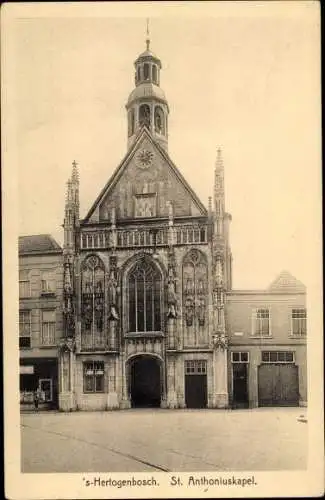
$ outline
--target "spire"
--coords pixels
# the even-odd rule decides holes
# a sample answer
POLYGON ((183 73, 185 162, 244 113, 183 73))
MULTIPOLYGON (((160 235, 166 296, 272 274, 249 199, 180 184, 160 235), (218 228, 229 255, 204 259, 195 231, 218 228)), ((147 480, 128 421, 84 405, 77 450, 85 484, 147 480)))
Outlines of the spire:
POLYGON ((78 163, 74 160, 72 163, 72 173, 71 177, 72 189, 74 205, 75 215, 75 221, 78 226, 79 222, 79 205, 80 207, 79 200, 79 178, 78 163))
POLYGON ((222 151, 220 147, 218 147, 217 152, 217 156, 215 164, 215 171, 214 192, 214 196, 215 212, 217 216, 223 216, 224 211, 225 207, 224 182, 224 168, 222 155, 222 151))
POLYGON ((76 184, 79 183, 79 176, 78 167, 78 163, 74 160, 72 163, 72 174, 71 178, 72 182, 76 184))
POLYGON ((146 50, 149 51, 150 49, 150 41, 149 24, 149 18, 147 18, 146 21, 146 50))

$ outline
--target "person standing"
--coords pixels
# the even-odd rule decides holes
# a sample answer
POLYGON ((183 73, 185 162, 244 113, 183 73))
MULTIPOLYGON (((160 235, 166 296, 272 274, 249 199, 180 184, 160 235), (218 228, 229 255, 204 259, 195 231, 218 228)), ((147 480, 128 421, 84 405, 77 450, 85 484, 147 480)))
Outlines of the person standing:
POLYGON ((34 400, 35 410, 38 410, 39 406, 39 403, 41 399, 42 394, 41 393, 40 388, 36 388, 38 389, 34 392, 34 400))

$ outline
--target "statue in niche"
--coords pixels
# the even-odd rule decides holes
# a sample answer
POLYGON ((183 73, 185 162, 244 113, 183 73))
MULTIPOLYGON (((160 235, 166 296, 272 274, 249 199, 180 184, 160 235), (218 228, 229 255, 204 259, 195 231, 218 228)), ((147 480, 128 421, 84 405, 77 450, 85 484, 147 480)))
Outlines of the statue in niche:
POLYGON ((175 280, 174 271, 172 267, 169 268, 168 277, 167 299, 168 306, 168 310, 167 317, 170 318, 176 318, 177 314, 176 310, 177 302, 177 298, 175 288, 175 280))
POLYGON ((157 109, 155 113, 155 131, 161 134, 163 132, 162 119, 161 113, 159 109, 157 109))
POLYGON ((193 294, 194 290, 193 280, 189 278, 187 278, 185 286, 185 294, 193 294))
POLYGON ((117 310, 117 285, 118 283, 115 274, 115 269, 111 269, 110 274, 110 276, 108 285, 108 289, 109 311, 109 320, 118 320, 119 316, 117 310))
POLYGON ((187 326, 191 326, 193 325, 194 313, 194 302, 193 297, 189 296, 185 298, 185 316, 186 324, 187 326))
POLYGON ((63 311, 65 319, 66 336, 73 336, 75 324, 74 321, 74 312, 72 298, 73 292, 71 276, 71 270, 70 265, 67 261, 64 266, 65 275, 64 278, 64 302, 63 311))
POLYGON ((205 298, 202 296, 200 296, 197 301, 197 313, 199 326, 204 326, 205 324, 205 311, 206 307, 205 298))
POLYGON ((223 277, 222 266, 222 262, 220 258, 218 258, 216 264, 216 284, 219 286, 223 285, 223 277))
POLYGON ((85 328, 88 330, 90 330, 92 322, 92 306, 91 299, 85 298, 83 300, 83 313, 85 328))
POLYGON ((103 301, 102 297, 97 297, 95 300, 95 310, 96 326, 98 331, 102 331, 103 329, 103 301))

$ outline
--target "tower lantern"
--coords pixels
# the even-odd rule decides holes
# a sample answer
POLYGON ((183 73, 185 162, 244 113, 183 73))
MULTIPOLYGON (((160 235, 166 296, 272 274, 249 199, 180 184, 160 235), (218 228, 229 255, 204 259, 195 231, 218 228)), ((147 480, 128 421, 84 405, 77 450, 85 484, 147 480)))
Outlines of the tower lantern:
POLYGON ((166 97, 160 86, 160 73, 162 66, 160 59, 151 51, 150 46, 149 23, 147 19, 146 50, 139 55, 134 63, 135 69, 135 87, 129 96, 126 106, 128 123, 128 149, 132 145, 137 134, 142 127, 146 127, 155 139, 167 150, 168 132, 168 119, 169 109, 166 97))

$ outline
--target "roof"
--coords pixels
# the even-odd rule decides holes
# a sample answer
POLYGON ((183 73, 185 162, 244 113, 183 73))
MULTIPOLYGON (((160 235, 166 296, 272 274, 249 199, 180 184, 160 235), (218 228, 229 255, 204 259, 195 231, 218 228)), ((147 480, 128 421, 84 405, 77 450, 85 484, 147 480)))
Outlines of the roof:
POLYGON ((135 62, 135 63, 141 59, 146 58, 151 58, 155 60, 160 63, 160 61, 159 57, 156 56, 152 51, 147 49, 138 56, 135 62))
POLYGON ((271 284, 267 290, 273 291, 284 292, 288 291, 304 292, 306 289, 305 285, 300 281, 295 278, 290 272, 283 270, 278 276, 271 284))
POLYGON ((176 176, 183 185, 204 216, 207 216, 207 211, 205 207, 191 187, 189 185, 174 163, 173 163, 168 154, 152 136, 146 127, 144 125, 140 130, 133 144, 127 152, 123 159, 114 172, 98 196, 83 220, 83 222, 88 222, 98 205, 114 186, 122 174, 128 163, 137 150, 140 143, 144 136, 146 136, 152 144, 160 153, 176 176))
POLYGON ((127 106, 136 99, 143 98, 150 98, 154 97, 158 99, 167 102, 166 97, 164 91, 158 86, 154 84, 149 82, 150 83, 142 83, 135 88, 131 93, 128 99, 127 106))
POLYGON ((29 254, 52 253, 62 253, 62 248, 51 235, 47 234, 39 234, 41 235, 19 236, 19 255, 25 254, 25 255, 29 254))

